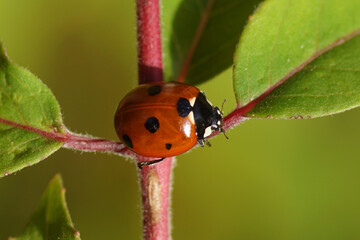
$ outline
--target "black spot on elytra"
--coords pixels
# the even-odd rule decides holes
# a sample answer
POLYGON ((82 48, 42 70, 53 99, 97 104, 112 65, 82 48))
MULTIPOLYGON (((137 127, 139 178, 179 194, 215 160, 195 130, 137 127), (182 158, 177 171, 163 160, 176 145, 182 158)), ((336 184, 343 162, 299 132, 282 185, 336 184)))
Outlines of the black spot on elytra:
POLYGON ((148 93, 151 97, 152 96, 156 95, 160 93, 162 89, 161 86, 157 85, 154 85, 148 88, 148 93))
POLYGON ((148 118, 144 125, 145 125, 145 127, 150 133, 154 133, 158 130, 159 126, 159 122, 157 118, 155 117, 152 117, 148 118))
POLYGON ((193 109, 191 105, 190 104, 189 100, 185 98, 179 98, 178 102, 177 103, 177 109, 179 116, 184 118, 184 117, 188 116, 188 115, 192 110, 193 109))
POLYGON ((124 135, 122 136, 123 142, 127 147, 132 148, 133 148, 133 146, 131 138, 127 135, 124 135))
POLYGON ((167 150, 170 150, 172 146, 172 144, 168 143, 165 144, 167 150))

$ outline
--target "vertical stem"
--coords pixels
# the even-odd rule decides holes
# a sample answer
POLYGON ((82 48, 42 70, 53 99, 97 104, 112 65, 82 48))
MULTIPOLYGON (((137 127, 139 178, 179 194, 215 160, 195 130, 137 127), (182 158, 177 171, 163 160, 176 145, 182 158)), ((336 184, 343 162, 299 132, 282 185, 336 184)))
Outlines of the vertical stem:
POLYGON ((160 21, 160 17, 159 0, 137 0, 137 22, 138 44, 138 54, 139 76, 139 84, 159 81, 163 81, 162 59, 161 38, 160 21))
POLYGON ((144 167, 139 173, 142 195, 143 211, 143 232, 145 240, 168 240, 170 237, 170 223, 169 210, 171 189, 170 189, 172 169, 172 164, 173 158, 168 158, 163 161, 154 165, 144 167))
MULTIPOLYGON (((142 194, 143 212, 143 232, 145 240, 168 240, 170 236, 170 219, 169 214, 170 190, 170 186, 172 170, 172 164, 173 158, 168 158, 161 162, 150 166, 144 166, 142 170, 138 170, 142 194)), ((139 84, 152 82, 163 81, 162 58, 161 40, 159 0, 137 0, 138 53, 139 75, 139 84)), ((149 158, 137 157, 138 162, 150 160, 149 158)))

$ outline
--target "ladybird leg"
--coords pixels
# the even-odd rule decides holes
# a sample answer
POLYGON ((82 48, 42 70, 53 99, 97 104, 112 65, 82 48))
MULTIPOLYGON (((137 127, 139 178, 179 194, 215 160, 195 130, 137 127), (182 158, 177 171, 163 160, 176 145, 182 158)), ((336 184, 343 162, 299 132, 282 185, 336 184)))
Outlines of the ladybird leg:
POLYGON ((204 147, 204 140, 202 139, 198 139, 198 142, 201 147, 204 147))
POLYGON ((211 147, 211 145, 209 141, 205 138, 204 141, 205 142, 207 146, 211 147))
POLYGON ((147 166, 152 165, 159 162, 163 161, 165 158, 165 157, 157 160, 156 160, 141 162, 140 162, 137 164, 139 169, 142 169, 143 166, 147 166))
POLYGON ((226 134, 224 129, 222 128, 220 128, 220 132, 222 132, 226 139, 230 139, 229 138, 226 134))

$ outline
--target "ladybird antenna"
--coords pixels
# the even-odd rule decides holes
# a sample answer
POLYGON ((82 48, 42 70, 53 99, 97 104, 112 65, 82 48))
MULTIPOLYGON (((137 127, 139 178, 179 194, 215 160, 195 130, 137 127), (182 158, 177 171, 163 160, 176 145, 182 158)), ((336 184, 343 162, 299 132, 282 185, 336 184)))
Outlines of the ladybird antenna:
POLYGON ((223 113, 223 109, 224 105, 227 100, 225 98, 224 100, 221 107, 221 113, 223 113))

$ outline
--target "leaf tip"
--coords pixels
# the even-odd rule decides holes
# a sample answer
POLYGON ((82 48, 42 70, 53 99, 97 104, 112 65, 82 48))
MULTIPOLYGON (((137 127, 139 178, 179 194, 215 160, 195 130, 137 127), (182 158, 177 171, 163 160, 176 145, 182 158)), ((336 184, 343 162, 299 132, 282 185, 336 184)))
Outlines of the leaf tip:
POLYGON ((60 174, 58 172, 49 182, 47 188, 47 190, 52 191, 49 189, 52 189, 59 193, 60 194, 64 197, 64 193, 63 189, 64 189, 62 178, 60 174))
POLYGON ((58 173, 51 179, 50 184, 59 184, 63 190, 64 187, 63 186, 63 181, 61 176, 62 175, 58 173))
POLYGON ((80 239, 80 231, 76 230, 74 232, 74 237, 75 235, 76 239, 80 239))

